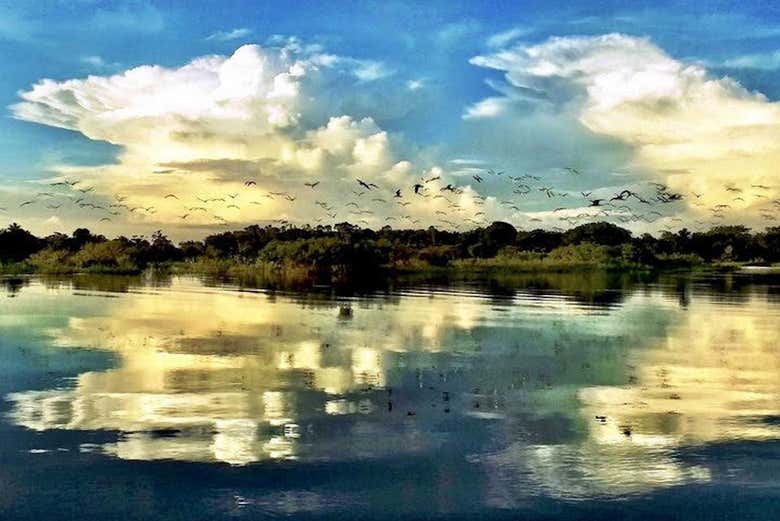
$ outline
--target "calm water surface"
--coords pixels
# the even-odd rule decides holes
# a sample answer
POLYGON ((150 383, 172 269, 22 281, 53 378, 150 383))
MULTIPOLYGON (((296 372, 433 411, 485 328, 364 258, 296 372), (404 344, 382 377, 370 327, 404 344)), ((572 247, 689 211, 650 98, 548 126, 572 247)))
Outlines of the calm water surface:
POLYGON ((671 276, 639 283, 606 276, 554 276, 497 281, 418 284, 355 294, 330 291, 284 292, 205 283, 195 278, 147 279, 133 278, 5 279, 0 290, 0 513, 1 519, 218 519, 222 518, 541 519, 778 519, 780 515, 780 278, 771 274, 671 276))

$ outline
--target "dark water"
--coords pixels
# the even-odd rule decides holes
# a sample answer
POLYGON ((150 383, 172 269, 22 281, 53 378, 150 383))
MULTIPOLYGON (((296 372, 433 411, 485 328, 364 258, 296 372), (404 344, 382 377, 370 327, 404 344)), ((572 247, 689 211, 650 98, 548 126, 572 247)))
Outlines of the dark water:
POLYGON ((308 293, 242 289, 232 285, 209 285, 192 278, 154 279, 76 277, 67 280, 5 279, 0 294, 0 519, 220 519, 224 518, 421 519, 777 519, 780 515, 780 279, 774 274, 748 273, 730 275, 668 276, 645 282, 603 275, 534 276, 500 280, 418 283, 351 295, 322 288, 308 293))

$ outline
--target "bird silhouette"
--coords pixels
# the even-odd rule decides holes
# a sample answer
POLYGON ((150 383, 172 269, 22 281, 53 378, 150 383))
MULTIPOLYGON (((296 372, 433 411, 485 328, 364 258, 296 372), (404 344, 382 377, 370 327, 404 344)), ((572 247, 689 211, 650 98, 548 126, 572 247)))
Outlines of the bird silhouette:
POLYGON ((370 191, 373 188, 379 188, 377 184, 372 183, 368 183, 360 179, 356 179, 360 186, 364 187, 365 188, 370 191))
POLYGON ((612 201, 617 200, 622 201, 626 200, 630 196, 632 192, 629 190, 623 190, 617 194, 609 200, 612 201))

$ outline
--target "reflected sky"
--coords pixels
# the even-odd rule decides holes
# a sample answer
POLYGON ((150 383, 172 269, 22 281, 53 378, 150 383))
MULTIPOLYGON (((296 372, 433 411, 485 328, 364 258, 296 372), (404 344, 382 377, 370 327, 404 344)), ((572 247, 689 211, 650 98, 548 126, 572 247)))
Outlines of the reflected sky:
MULTIPOLYGON (((45 372, 39 357, 81 354, 70 375, 26 381, 20 377, 6 393, 7 422, 31 434, 53 431, 82 433, 79 451, 119 460, 217 463, 237 467, 293 461, 302 464, 394 461, 412 458, 452 458, 472 470, 482 504, 497 508, 517 508, 535 493, 566 500, 620 497, 714 479, 706 462, 680 457, 681 451, 739 440, 757 442, 780 439, 780 348, 777 341, 780 306, 767 286, 748 286, 737 300, 724 299, 701 283, 657 283, 619 291, 620 297, 598 303, 565 291, 517 289, 497 296, 468 286, 444 288, 422 286, 360 296, 290 293, 207 286, 193 278, 174 278, 163 284, 140 284, 113 291, 71 282, 47 283, 36 279, 4 292, 0 301, 1 352, 5 367, 21 366, 20 374, 45 372), (87 433, 105 433, 98 441, 87 433)), ((58 447, 38 443, 30 454, 56 454, 58 447)))

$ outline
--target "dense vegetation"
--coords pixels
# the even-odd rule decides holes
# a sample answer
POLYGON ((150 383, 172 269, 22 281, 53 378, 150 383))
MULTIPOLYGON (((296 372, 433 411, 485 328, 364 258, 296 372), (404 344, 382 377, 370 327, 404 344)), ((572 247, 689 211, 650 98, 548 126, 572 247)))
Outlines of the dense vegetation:
POLYGON ((345 223, 334 226, 306 227, 250 226, 242 230, 213 234, 200 241, 186 241, 176 245, 160 231, 149 237, 119 237, 111 240, 80 228, 70 236, 58 233, 40 239, 14 223, 0 232, 0 262, 4 272, 45 272, 49 273, 92 272, 133 273, 154 266, 224 275, 248 273, 343 276, 373 273, 381 269, 412 271, 430 269, 505 269, 521 271, 562 271, 576 269, 637 269, 683 266, 711 263, 780 263, 780 226, 756 233, 743 226, 720 226, 705 232, 692 233, 685 229, 656 237, 646 234, 635 238, 628 230, 603 222, 585 224, 563 232, 543 230, 519 231, 505 222, 495 222, 486 227, 460 232, 434 229, 396 230, 386 227, 379 230, 364 229, 345 223))

